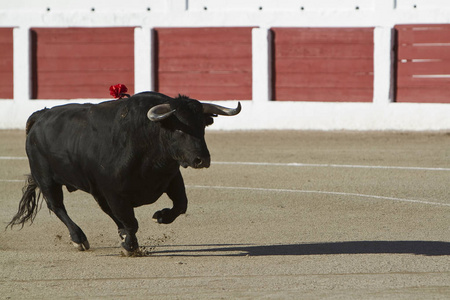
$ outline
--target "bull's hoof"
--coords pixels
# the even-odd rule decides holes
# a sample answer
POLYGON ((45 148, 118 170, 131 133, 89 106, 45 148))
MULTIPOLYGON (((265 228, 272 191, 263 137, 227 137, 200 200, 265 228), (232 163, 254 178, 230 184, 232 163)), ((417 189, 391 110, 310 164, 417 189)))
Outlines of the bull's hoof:
POLYGON ((123 241, 120 245, 122 248, 123 252, 125 256, 139 256, 140 249, 137 243, 136 244, 131 246, 131 247, 124 242, 123 241))
POLYGON ((120 240, 120 245, 124 251, 123 252, 125 256, 136 256, 134 253, 139 250, 139 245, 137 239, 135 235, 127 234, 126 230, 122 229, 119 229, 119 234, 121 241, 120 240))
POLYGON ((175 214, 172 209, 166 208, 165 209, 155 212, 155 213, 152 218, 154 221, 160 224, 169 224, 173 222, 178 216, 180 214, 175 214))
POLYGON ((86 239, 84 242, 80 243, 72 242, 73 245, 77 250, 82 251, 88 250, 90 247, 89 243, 86 239))

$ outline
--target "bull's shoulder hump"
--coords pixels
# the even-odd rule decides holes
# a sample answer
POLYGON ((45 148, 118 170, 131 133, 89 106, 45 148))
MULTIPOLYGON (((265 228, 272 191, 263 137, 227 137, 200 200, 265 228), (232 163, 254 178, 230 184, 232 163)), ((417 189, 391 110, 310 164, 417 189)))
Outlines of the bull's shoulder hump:
POLYGON ((132 96, 129 100, 138 100, 142 101, 153 102, 154 104, 158 104, 166 102, 171 100, 174 99, 168 96, 157 92, 142 92, 132 96))

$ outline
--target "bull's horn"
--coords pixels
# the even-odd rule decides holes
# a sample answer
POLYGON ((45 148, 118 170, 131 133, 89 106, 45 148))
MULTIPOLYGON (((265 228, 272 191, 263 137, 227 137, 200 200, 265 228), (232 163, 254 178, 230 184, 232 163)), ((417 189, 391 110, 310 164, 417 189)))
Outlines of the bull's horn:
POLYGON ((207 103, 202 103, 203 107, 203 111, 205 114, 224 115, 230 116, 237 115, 241 110, 241 105, 239 101, 238 104, 237 108, 228 108, 221 106, 213 104, 207 103))
POLYGON ((169 104, 162 104, 154 106, 150 109, 149 110, 147 114, 148 119, 155 122, 164 120, 174 113, 175 111, 174 109, 172 110, 169 104))

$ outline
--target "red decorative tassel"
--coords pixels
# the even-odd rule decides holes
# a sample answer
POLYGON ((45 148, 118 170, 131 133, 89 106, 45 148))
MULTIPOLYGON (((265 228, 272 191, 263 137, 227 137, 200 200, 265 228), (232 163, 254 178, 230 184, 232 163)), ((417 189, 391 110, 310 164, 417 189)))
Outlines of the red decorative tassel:
POLYGON ((125 93, 128 91, 127 87, 123 84, 117 84, 115 85, 110 86, 110 95, 117 99, 120 99, 124 97, 125 96, 129 97, 131 96, 125 93))

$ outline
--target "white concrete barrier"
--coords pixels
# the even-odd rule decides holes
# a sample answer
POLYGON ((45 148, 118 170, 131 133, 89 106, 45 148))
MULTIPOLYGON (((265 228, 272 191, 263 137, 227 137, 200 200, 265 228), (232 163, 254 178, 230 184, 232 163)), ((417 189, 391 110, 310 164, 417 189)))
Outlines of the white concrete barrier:
MULTIPOLYGON (((154 78, 152 32, 155 27, 221 27, 244 26, 255 27, 252 35, 253 89, 252 98, 242 102, 244 111, 234 119, 218 118, 212 129, 240 130, 251 129, 374 130, 450 130, 450 104, 412 103, 393 103, 394 60, 393 49, 394 38, 393 27, 398 24, 450 24, 450 0, 306 0, 300 1, 250 0, 246 1, 216 0, 190 0, 150 1, 128 0, 126 6, 119 0, 81 0, 77 1, 41 0, 17 0, 4 2, 0 8, 0 27, 14 27, 14 99, 0 99, 0 129, 15 128, 24 128, 26 120, 34 110, 72 102, 99 102, 106 99, 41 100, 31 99, 30 27, 102 27, 135 26, 135 92, 155 89, 154 78), (374 27, 374 80, 373 103, 354 103, 271 101, 271 27, 374 27)), ((231 99, 219 104, 232 106, 237 103, 231 99)))

